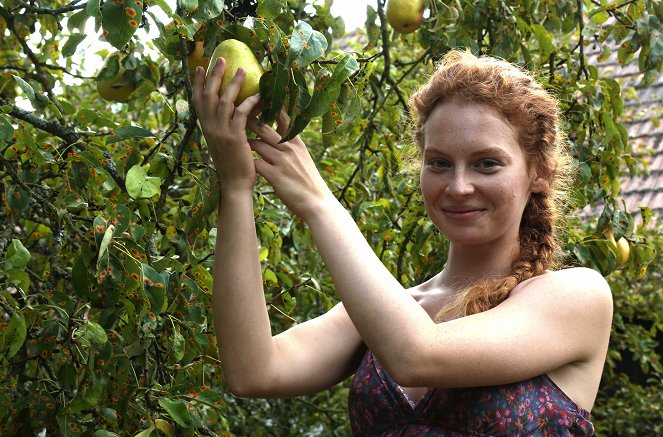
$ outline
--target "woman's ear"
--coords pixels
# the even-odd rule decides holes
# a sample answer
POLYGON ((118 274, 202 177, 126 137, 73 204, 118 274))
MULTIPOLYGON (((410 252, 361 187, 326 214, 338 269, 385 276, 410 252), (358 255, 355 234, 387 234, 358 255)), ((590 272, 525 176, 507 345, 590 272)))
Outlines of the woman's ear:
POLYGON ((542 166, 533 169, 533 176, 530 183, 530 191, 534 193, 546 192, 550 189, 551 183, 550 171, 542 166))

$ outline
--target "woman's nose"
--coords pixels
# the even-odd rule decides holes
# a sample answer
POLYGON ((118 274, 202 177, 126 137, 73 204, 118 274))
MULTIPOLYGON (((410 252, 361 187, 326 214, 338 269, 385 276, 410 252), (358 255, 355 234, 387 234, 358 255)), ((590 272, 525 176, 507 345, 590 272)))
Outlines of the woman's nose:
POLYGON ((474 184, 470 177, 464 169, 456 168, 450 176, 450 180, 449 180, 446 188, 446 192, 451 195, 458 196, 464 196, 473 193, 474 189, 474 184))

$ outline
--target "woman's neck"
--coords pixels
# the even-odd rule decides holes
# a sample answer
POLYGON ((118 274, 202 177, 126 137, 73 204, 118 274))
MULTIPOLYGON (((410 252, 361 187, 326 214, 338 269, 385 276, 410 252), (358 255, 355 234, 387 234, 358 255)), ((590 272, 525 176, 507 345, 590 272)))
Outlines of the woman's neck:
POLYGON ((511 264, 518 251, 518 241, 508 244, 493 244, 489 246, 477 247, 457 246, 451 243, 447 261, 443 270, 438 277, 440 285, 452 290, 459 291, 474 283, 485 279, 497 277, 508 274, 511 270, 511 264))

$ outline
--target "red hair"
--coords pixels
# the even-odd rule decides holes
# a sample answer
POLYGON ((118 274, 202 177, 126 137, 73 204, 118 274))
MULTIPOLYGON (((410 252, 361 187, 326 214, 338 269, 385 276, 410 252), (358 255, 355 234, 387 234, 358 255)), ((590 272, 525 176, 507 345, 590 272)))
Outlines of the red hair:
POLYGON ((560 114, 558 101, 539 84, 532 75, 506 61, 486 56, 477 57, 466 51, 454 50, 446 54, 428 81, 411 96, 409 103, 413 116, 413 137, 421 152, 424 142, 424 127, 432 111, 438 104, 454 99, 467 103, 480 104, 492 108, 514 127, 520 144, 530 166, 549 181, 549 189, 539 193, 532 193, 523 213, 519 234, 520 251, 512 261, 510 273, 500 277, 481 280, 463 290, 453 304, 438 314, 437 320, 450 313, 460 316, 486 311, 502 302, 519 283, 555 267, 559 259, 558 226, 566 195, 570 162, 566 138, 560 127, 560 114))

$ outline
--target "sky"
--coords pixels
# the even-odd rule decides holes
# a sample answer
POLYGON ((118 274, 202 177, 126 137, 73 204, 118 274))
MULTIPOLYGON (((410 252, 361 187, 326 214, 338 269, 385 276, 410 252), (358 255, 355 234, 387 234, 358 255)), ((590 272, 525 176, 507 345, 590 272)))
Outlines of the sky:
POLYGON ((343 18, 348 32, 364 25, 366 18, 366 6, 370 4, 375 9, 377 9, 377 0, 334 0, 331 9, 332 14, 336 16, 342 16, 343 18))

